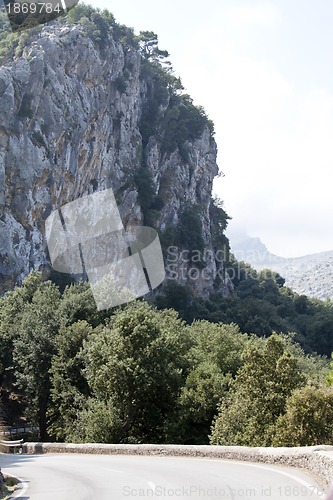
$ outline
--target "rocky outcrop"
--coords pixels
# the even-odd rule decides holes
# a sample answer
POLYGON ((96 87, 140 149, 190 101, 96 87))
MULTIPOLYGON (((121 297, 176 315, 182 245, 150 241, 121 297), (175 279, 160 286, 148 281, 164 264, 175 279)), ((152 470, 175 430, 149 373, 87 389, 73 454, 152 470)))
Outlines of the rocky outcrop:
MULTIPOLYGON (((144 141, 140 124, 153 82, 142 75, 142 61, 139 49, 124 46, 118 39, 108 36, 107 50, 101 50, 79 25, 61 24, 55 22, 43 28, 26 43, 21 56, 0 68, 0 293, 4 292, 20 282, 32 269, 41 270, 47 275, 50 266, 44 235, 45 220, 52 211, 71 201, 96 191, 113 188, 124 226, 144 224, 144 213, 136 177, 143 165, 150 177, 158 205, 154 212, 154 224, 163 231, 168 227, 176 227, 183 207, 200 205, 201 234, 205 248, 213 252, 212 227, 210 212, 212 182, 218 171, 216 160, 217 147, 208 126, 205 126, 198 137, 186 142, 186 158, 176 149, 167 152, 162 146, 163 128, 157 127, 144 141)), ((186 275, 177 281, 183 283, 188 282, 197 295, 206 295, 213 287, 216 274, 223 264, 210 257, 205 264, 206 273, 191 281, 186 275)), ((169 105, 168 101, 157 110, 162 116, 169 105)), ((228 285, 221 279, 218 286, 227 293, 228 285)), ((180 257, 177 266, 185 266, 180 257)))

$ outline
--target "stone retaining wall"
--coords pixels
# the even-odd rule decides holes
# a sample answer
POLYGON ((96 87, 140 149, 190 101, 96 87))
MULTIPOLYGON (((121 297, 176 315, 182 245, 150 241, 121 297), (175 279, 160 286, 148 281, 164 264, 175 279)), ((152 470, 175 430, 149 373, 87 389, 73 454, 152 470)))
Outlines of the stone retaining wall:
POLYGON ((125 455, 143 455, 197 457, 216 458, 256 462, 292 466, 305 469, 316 477, 323 487, 327 487, 333 479, 333 446, 318 446, 291 448, 257 448, 236 446, 232 447, 227 446, 183 445, 153 445, 93 444, 34 443, 24 443, 23 448, 23 453, 31 454, 60 453, 100 454, 125 455))

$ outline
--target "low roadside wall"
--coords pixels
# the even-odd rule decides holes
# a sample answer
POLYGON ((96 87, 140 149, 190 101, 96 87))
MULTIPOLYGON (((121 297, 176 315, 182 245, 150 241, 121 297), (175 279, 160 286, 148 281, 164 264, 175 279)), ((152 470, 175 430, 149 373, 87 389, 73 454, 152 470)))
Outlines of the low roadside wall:
POLYGON ((166 456, 199 457, 216 458, 292 466, 305 469, 316 477, 323 487, 327 487, 333 479, 333 446, 319 446, 288 448, 263 448, 257 447, 194 445, 154 445, 96 444, 29 443, 23 443, 23 453, 30 454, 59 453, 100 454, 125 455, 143 455, 166 456))

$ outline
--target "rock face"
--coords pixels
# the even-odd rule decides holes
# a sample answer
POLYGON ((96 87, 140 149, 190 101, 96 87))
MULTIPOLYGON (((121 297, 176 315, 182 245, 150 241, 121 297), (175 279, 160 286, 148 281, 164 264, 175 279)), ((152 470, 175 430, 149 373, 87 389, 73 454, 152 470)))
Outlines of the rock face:
MULTIPOLYGON (((218 172, 216 161, 217 147, 208 126, 204 127, 199 137, 186 142, 186 161, 178 148, 168 152, 161 145, 160 137, 163 132, 158 125, 144 140, 140 121, 154 84, 153 79, 143 76, 141 55, 138 49, 125 46, 109 35, 107 50, 101 51, 78 25, 64 25, 56 22, 43 28, 26 43, 22 55, 0 68, 0 293, 4 292, 20 282, 32 269, 48 271, 50 267, 44 235, 45 220, 52 211, 71 201, 96 191, 113 188, 124 225, 143 225, 145 213, 138 186, 138 172, 145 172, 148 176, 159 204, 156 210, 151 210, 155 217, 154 224, 163 232, 167 227, 177 227, 181 210, 186 206, 200 206, 201 234, 205 248, 213 252, 212 225, 210 214, 212 183, 218 172)), ((206 295, 213 288, 215 277, 222 264, 210 257, 205 264, 205 275, 191 281, 187 275, 177 279, 181 283, 188 283, 197 295, 206 295)), ((162 116, 170 105, 170 96, 165 105, 160 105, 158 111, 162 116)), ((220 278, 219 289, 227 293, 228 285, 220 278)), ((181 257, 177 261, 177 267, 185 267, 181 257)))

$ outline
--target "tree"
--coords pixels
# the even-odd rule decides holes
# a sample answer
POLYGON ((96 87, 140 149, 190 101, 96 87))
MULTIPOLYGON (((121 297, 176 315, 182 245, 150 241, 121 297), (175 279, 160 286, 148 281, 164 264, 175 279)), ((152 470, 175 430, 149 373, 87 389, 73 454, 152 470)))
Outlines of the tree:
POLYGON ((188 329, 193 345, 189 352, 188 356, 191 360, 194 366, 206 362, 216 365, 223 374, 230 374, 234 377, 242 364, 242 354, 248 342, 248 335, 242 334, 236 324, 216 324, 204 321, 194 321, 188 329))
POLYGON ((226 212, 223 207, 223 201, 217 197, 216 197, 211 200, 209 211, 210 215, 212 236, 213 243, 216 249, 224 252, 224 257, 223 259, 226 263, 229 259, 229 252, 230 248, 228 239, 224 233, 227 227, 228 221, 232 219, 226 212))
MULTIPOLYGON (((189 204, 184 207, 179 216, 179 221, 177 229, 179 234, 179 238, 181 246, 187 250, 191 251, 195 250, 202 253, 205 247, 205 243, 203 237, 203 232, 201 216, 201 207, 197 205, 191 205, 189 204)), ((191 254, 190 259, 191 261, 191 254)))
POLYGON ((274 294, 277 290, 277 288, 279 288, 283 287, 285 283, 285 279, 278 273, 269 269, 264 269, 259 272, 258 277, 261 284, 261 286, 263 286, 266 291, 272 291, 274 294))
POLYGON ((333 311, 329 308, 324 306, 322 310, 320 310, 307 319, 306 339, 316 352, 329 355, 332 351, 333 345, 333 311))
POLYGON ((141 31, 137 39, 138 39, 141 53, 144 59, 155 62, 160 63, 162 62, 170 67, 170 62, 164 60, 169 57, 169 53, 165 50, 160 50, 158 47, 158 35, 151 31, 141 31))
POLYGON ((82 4, 78 4, 74 9, 70 11, 67 17, 67 22, 72 23, 78 23, 82 25, 87 35, 98 45, 101 50, 105 50, 107 47, 110 35, 116 36, 121 30, 120 26, 116 24, 113 14, 106 10, 101 11, 90 6, 82 4))
POLYGON ((242 364, 241 355, 248 341, 247 335, 241 334, 236 325, 213 324, 206 321, 197 321, 187 328, 192 344, 187 356, 191 369, 187 377, 178 402, 179 408, 178 412, 179 416, 175 419, 174 425, 169 428, 169 437, 171 441, 189 444, 201 444, 208 443, 209 430, 213 419, 217 414, 218 404, 228 391, 230 381, 242 364))
POLYGON ((218 366, 209 362, 202 362, 189 373, 179 399, 179 416, 173 423, 169 430, 169 440, 176 442, 181 442, 184 444, 209 444, 209 432, 212 421, 216 414, 219 401, 227 392, 231 376, 230 374, 224 374, 218 366))
POLYGON ((84 364, 81 353, 84 340, 88 339, 92 332, 92 327, 85 321, 79 321, 68 327, 61 327, 59 332, 53 341, 56 349, 56 353, 53 357, 50 370, 51 380, 51 399, 48 412, 49 422, 48 428, 50 435, 61 441, 65 441, 72 432, 73 425, 76 420, 78 412, 84 408, 86 399, 89 395, 89 388, 86 380, 82 373, 84 364))
POLYGON ((284 342, 276 333, 264 342, 264 349, 252 344, 244 353, 243 358, 244 363, 231 386, 230 394, 222 401, 218 415, 212 427, 211 444, 260 446, 271 446, 275 430, 275 423, 279 416, 285 412, 286 401, 294 389, 300 386, 304 381, 296 360, 285 347, 284 342))
POLYGON ((13 341, 13 355, 14 371, 18 386, 25 393, 27 400, 27 416, 39 424, 41 440, 47 440, 47 421, 46 417, 49 401, 51 385, 49 371, 55 350, 54 339, 57 333, 60 323, 59 313, 60 293, 57 287, 50 282, 41 283, 33 295, 31 302, 26 303, 22 315, 16 322, 16 335, 13 341))
MULTIPOLYGON (((1 347, 0 352, 0 397, 3 403, 5 413, 10 408, 16 407, 14 413, 21 411, 16 398, 12 398, 11 394, 15 389, 16 378, 13 366, 13 349, 14 341, 18 335, 20 322, 27 306, 32 300, 41 283, 41 273, 32 272, 23 282, 21 287, 17 287, 14 291, 8 292, 5 297, 0 298, 0 343, 1 347)), ((10 422, 12 415, 7 415, 10 422)))
POLYGON ((81 283, 77 284, 72 284, 66 287, 62 296, 59 312, 61 320, 61 324, 64 326, 68 326, 80 321, 87 321, 91 326, 96 326, 110 316, 110 312, 104 310, 102 311, 98 311, 96 305, 92 292, 90 284, 86 283, 81 283))
MULTIPOLYGON (((104 432, 104 436, 113 436, 114 442, 162 442, 165 438, 165 427, 168 420, 174 415, 177 399, 186 375, 186 354, 189 342, 182 322, 173 311, 168 310, 160 312, 144 302, 138 301, 117 312, 106 325, 97 327, 84 343, 82 355, 85 363, 84 373, 90 389, 92 399, 88 401, 85 409, 79 416, 78 422, 86 419, 93 407, 93 399, 101 403, 100 410, 113 427, 104 432), (109 408, 108 417, 104 412, 109 408)), ((83 441, 87 439, 86 428, 76 425, 75 439, 83 441)), ((100 439, 101 433, 97 425, 93 435, 89 433, 89 439, 100 439)))
POLYGON ((119 442, 119 436, 122 432, 123 421, 117 407, 115 407, 112 401, 91 397, 87 401, 83 409, 78 413, 77 418, 72 424, 68 433, 68 439, 72 442, 86 442, 109 443, 119 442))
POLYGON ((166 283, 163 287, 160 294, 158 294, 154 300, 154 302, 159 309, 173 309, 177 311, 180 317, 187 321, 193 320, 193 314, 192 309, 193 303, 193 299, 191 291, 187 286, 178 284, 178 282, 170 279, 166 283))
POLYGON ((276 424, 276 433, 273 442, 273 446, 296 446, 333 445, 333 391, 324 387, 306 386, 294 391, 287 401, 285 414, 279 417, 276 424))

